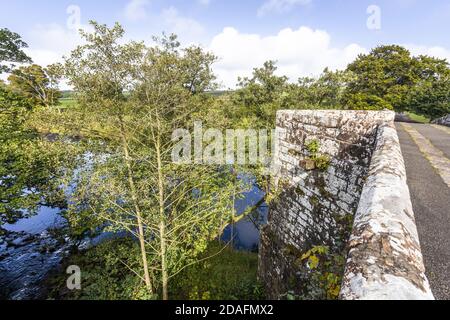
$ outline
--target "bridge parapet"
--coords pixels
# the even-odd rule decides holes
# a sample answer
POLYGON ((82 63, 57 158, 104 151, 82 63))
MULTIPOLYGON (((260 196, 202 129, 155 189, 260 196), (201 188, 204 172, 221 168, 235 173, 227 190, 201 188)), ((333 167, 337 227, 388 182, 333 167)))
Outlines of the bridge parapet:
POLYGON ((396 131, 393 123, 395 114, 388 111, 313 111, 280 111, 277 115, 277 148, 274 160, 280 169, 277 176, 281 190, 277 199, 271 203, 268 225, 262 230, 260 252, 259 275, 270 297, 276 299, 286 293, 304 290, 301 283, 306 278, 298 266, 299 255, 317 246, 325 246, 333 253, 347 257, 340 294, 340 299, 433 299, 424 271, 424 266, 407 183, 405 169, 396 131))

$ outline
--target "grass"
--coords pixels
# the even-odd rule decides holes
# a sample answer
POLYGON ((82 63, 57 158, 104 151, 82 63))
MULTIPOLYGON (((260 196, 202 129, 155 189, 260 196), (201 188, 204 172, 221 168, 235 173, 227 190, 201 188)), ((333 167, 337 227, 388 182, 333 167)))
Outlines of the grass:
POLYGON ((412 120, 421 123, 426 124, 430 123, 430 119, 425 117, 426 116, 418 115, 410 112, 406 112, 407 116, 412 120))
POLYGON ((237 251, 216 242, 212 242, 203 256, 207 257, 219 252, 220 254, 212 258, 190 267, 173 279, 171 287, 172 299, 179 300, 253 300, 264 299, 264 294, 262 288, 257 279, 258 254, 244 251, 237 251))
POLYGON ((71 98, 67 98, 63 99, 60 99, 60 104, 59 108, 64 109, 71 107, 76 106, 77 102, 75 99, 71 98))

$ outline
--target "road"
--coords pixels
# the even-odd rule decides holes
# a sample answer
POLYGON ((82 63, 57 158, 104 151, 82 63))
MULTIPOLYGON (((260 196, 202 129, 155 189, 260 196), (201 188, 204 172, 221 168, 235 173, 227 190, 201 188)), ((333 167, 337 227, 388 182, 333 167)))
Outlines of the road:
POLYGON ((428 278, 436 300, 450 300, 450 159, 450 128, 428 125, 407 123, 396 123, 407 172, 408 180, 418 230, 428 278))

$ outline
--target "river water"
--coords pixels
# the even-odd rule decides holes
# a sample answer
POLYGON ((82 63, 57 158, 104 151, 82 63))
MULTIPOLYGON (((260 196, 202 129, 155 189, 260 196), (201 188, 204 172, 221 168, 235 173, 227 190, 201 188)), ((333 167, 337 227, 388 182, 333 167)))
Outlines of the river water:
POLYGON ((25 219, 19 220, 16 224, 3 226, 7 231, 6 235, 0 236, 0 299, 11 299, 15 300, 26 299, 36 299, 41 297, 42 293, 41 282, 51 270, 57 268, 63 258, 69 253, 69 249, 72 244, 70 238, 66 237, 61 238, 56 236, 52 231, 64 226, 64 220, 59 214, 61 210, 44 207, 39 210, 38 215, 25 219))
MULTIPOLYGON (((19 220, 17 223, 2 226, 7 231, 6 235, 0 235, 0 299, 24 300, 43 298, 44 292, 41 283, 50 272, 59 266, 63 258, 70 253, 70 249, 75 243, 68 237, 52 231, 63 228, 66 222, 60 214, 60 209, 42 207, 37 214, 29 218, 19 220)), ((254 212, 233 225, 228 226, 221 237, 222 241, 227 243, 231 242, 237 250, 257 251, 259 243, 259 231, 261 226, 267 222, 268 208, 263 204, 257 208, 254 212)), ((252 186, 248 191, 244 193, 242 198, 236 201, 235 208, 237 215, 241 215, 247 208, 253 207, 260 202, 265 195, 256 185, 253 180, 246 177, 252 186)), ((85 248, 97 244, 109 235, 106 234, 94 239, 86 239, 81 246, 85 248)))

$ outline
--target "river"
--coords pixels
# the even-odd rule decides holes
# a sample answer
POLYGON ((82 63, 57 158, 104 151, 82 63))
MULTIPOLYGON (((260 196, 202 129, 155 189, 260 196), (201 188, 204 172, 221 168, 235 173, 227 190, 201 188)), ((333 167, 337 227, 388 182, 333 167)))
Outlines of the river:
MULTIPOLYGON (((0 235, 0 299, 21 300, 41 299, 45 297, 45 292, 42 286, 42 282, 50 272, 59 266, 64 257, 70 254, 70 250, 75 244, 70 238, 56 231, 63 229, 66 224, 58 209, 42 207, 37 214, 31 217, 22 219, 13 224, 4 225, 3 228, 7 231, 5 235, 0 235)), ((230 243, 238 250, 258 251, 260 226, 266 223, 268 210, 264 203, 252 213, 235 224, 227 226, 221 237, 222 241, 230 243)), ((256 185, 253 180, 248 178, 252 186, 235 204, 235 209, 238 216, 245 212, 247 208, 252 207, 261 202, 264 194, 256 185)), ((86 239, 81 245, 77 244, 82 248, 87 248, 100 242, 109 235, 105 234, 94 239, 86 239)))

